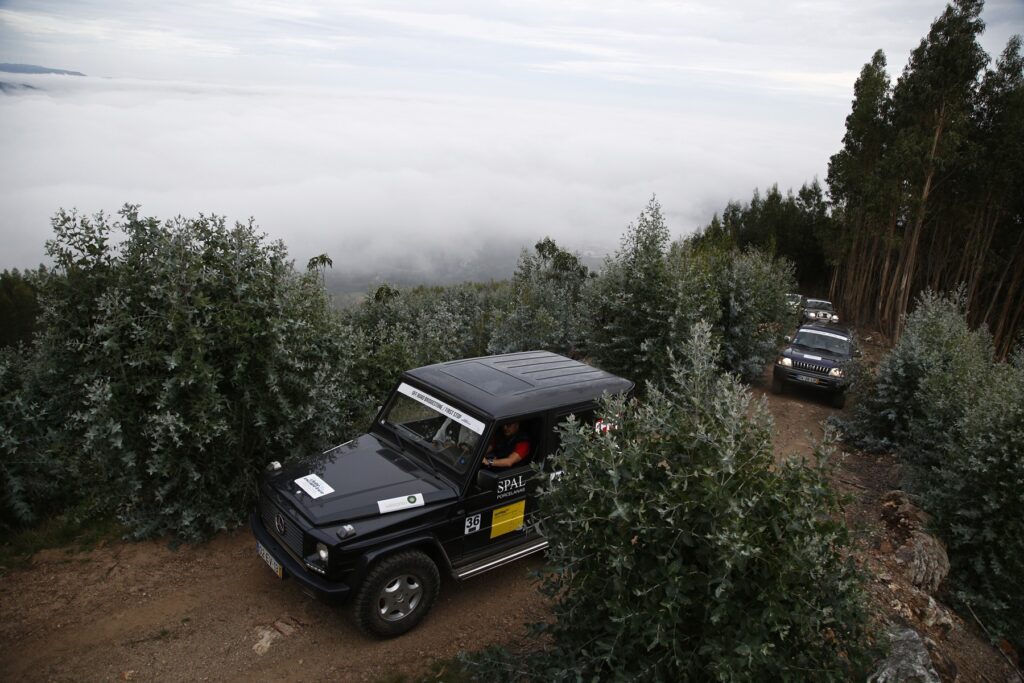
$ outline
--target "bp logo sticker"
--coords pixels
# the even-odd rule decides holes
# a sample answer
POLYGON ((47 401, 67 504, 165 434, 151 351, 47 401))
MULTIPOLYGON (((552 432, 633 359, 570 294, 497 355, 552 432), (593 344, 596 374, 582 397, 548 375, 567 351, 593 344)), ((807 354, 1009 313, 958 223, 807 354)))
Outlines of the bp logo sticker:
POLYGON ((378 509, 380 514, 385 514, 401 510, 423 506, 425 501, 422 493, 407 495, 395 498, 377 501, 378 509))

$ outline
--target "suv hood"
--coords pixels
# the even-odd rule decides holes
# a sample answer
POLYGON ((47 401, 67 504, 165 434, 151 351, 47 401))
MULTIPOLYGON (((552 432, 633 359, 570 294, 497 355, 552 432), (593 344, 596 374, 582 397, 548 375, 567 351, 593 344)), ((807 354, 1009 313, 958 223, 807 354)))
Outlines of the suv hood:
POLYGON ((320 455, 293 462, 266 477, 266 484, 281 497, 287 500, 316 526, 390 514, 394 511, 430 506, 435 503, 455 498, 457 494, 453 489, 375 435, 368 434, 331 449, 320 455), (318 482, 326 484, 330 491, 318 482))

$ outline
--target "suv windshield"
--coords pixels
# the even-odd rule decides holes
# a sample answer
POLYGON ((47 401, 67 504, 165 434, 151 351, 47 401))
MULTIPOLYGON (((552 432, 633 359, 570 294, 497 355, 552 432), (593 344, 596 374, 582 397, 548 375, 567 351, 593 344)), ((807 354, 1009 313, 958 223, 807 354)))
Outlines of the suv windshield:
POLYGON ((404 442, 414 444, 425 452, 428 458, 441 463, 461 475, 470 467, 472 455, 484 430, 484 423, 477 419, 429 394, 403 382, 399 386, 395 397, 381 418, 380 423, 394 431, 404 442))
POLYGON ((831 302, 822 300, 807 299, 807 308, 819 310, 831 311, 833 310, 833 306, 831 302))
POLYGON ((851 344, 850 340, 839 335, 815 330, 801 329, 797 334, 792 344, 815 350, 825 351, 830 353, 847 357, 851 355, 851 344))

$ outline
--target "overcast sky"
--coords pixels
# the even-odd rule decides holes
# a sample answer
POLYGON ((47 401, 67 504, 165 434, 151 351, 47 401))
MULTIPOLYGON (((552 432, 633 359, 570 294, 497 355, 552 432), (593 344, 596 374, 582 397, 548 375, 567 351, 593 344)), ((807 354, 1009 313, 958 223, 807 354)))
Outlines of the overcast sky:
MULTIPOLYGON (((140 0, 0 0, 0 60, 84 72, 87 78, 0 73, 0 82, 35 86, 0 95, 0 268, 33 266, 43 260, 50 218, 59 208, 114 212, 127 201, 160 218, 211 212, 239 221, 251 216, 271 237, 283 239, 297 262, 326 251, 344 273, 417 270, 532 244, 546 234, 574 250, 607 253, 654 193, 659 197, 674 235, 688 234, 705 223, 731 199, 747 201, 755 187, 796 188, 817 176, 823 183, 829 156, 839 149, 857 73, 877 48, 885 50, 894 79, 945 4, 936 0, 645 2, 641 0, 472 2, 250 0, 149 2, 140 0)), ((988 0, 982 44, 994 58, 1024 25, 1024 1, 988 0)))

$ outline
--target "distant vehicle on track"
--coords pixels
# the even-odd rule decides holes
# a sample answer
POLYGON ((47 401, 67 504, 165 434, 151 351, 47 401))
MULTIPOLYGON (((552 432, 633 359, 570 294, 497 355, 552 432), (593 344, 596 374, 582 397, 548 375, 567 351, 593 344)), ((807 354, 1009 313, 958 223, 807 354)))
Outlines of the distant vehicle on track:
POLYGON ((805 325, 799 328, 794 338, 785 337, 788 345, 777 358, 773 369, 772 392, 778 394, 783 392, 786 384, 797 384, 830 394, 832 405, 837 408, 845 406, 846 392, 849 380, 849 365, 859 354, 851 332, 842 328, 824 325, 805 325))
POLYGON ((821 323, 836 324, 840 321, 831 301, 820 299, 806 299, 803 305, 801 316, 801 323, 821 323))

